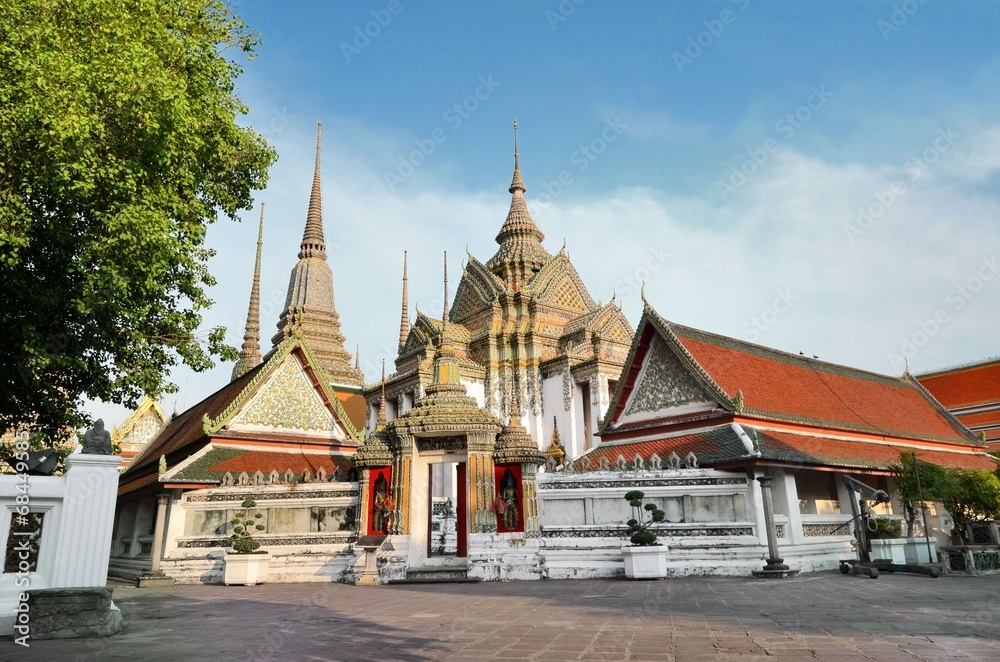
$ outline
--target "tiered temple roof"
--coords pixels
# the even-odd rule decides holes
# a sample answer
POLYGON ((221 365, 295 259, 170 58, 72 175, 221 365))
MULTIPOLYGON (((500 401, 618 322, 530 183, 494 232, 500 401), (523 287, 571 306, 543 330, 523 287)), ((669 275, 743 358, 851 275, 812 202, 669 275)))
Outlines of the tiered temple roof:
POLYGON ((991 450, 1000 450, 1000 357, 927 373, 916 376, 920 383, 945 407, 975 434, 984 436, 987 447, 991 450))
POLYGON ((932 398, 912 376, 890 377, 781 351, 673 323, 661 317, 647 304, 633 343, 627 364, 601 431, 602 444, 576 461, 575 466, 596 469, 624 461, 630 464, 664 461, 673 454, 682 458, 693 452, 702 466, 722 467, 764 464, 885 470, 898 461, 901 452, 915 451, 922 459, 948 466, 994 469, 997 464, 962 424, 932 398))

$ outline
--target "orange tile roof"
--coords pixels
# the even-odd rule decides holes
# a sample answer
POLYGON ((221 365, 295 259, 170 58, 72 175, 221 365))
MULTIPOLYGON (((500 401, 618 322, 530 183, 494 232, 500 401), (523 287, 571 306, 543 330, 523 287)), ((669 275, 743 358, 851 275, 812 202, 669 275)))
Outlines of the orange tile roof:
POLYGON ((947 413, 931 401, 911 379, 890 377, 783 352, 668 322, 661 318, 695 360, 731 399, 741 390, 744 397, 744 415, 844 430, 863 431, 910 438, 940 440, 952 443, 972 444, 963 429, 949 420, 947 413))
MULTIPOLYGON (((941 466, 995 470, 998 462, 981 452, 965 452, 954 450, 937 450, 915 449, 907 446, 888 442, 880 443, 869 440, 845 440, 816 435, 803 435, 767 430, 757 430, 762 458, 789 461, 798 463, 841 467, 884 468, 899 462, 901 452, 915 452, 920 459, 941 466)), ((748 434, 753 435, 754 428, 747 428, 748 434)))
POLYGON ((282 473, 288 469, 298 473, 306 468, 314 475, 321 467, 329 474, 339 467, 344 472, 351 468, 350 460, 343 456, 332 456, 327 454, 309 453, 291 450, 287 452, 255 451, 248 450, 235 456, 205 467, 205 471, 211 473, 217 472, 237 474, 244 471, 251 475, 258 470, 266 474, 274 470, 282 473))
POLYGON ((957 416, 962 423, 969 427, 987 425, 1000 425, 1000 409, 989 411, 965 414, 957 414, 957 416))
POLYGON ((987 403, 1000 402, 1000 359, 974 365, 921 375, 917 378, 929 392, 943 405, 948 409, 987 403))

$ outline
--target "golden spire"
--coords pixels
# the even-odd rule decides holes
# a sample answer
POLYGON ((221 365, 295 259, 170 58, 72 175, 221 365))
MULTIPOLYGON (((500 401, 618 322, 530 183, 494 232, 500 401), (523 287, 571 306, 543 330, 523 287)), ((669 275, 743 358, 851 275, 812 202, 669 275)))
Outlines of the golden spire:
POLYGON ((299 258, 318 257, 326 260, 325 242, 323 231, 321 181, 321 157, 322 123, 318 123, 314 173, 305 229, 300 249, 299 258))
POLYGON ((454 350, 449 323, 447 269, 447 252, 444 252, 444 309, 442 319, 442 328, 439 345, 435 354, 434 363, 433 381, 427 390, 428 394, 446 391, 460 391, 464 393, 465 389, 460 383, 459 362, 454 350))
POLYGON ((509 191, 512 195, 518 190, 523 194, 526 190, 519 168, 519 156, 517 134, 517 120, 515 115, 513 122, 514 140, 514 172, 512 182, 509 191))
POLYGON ((511 288, 518 289, 552 257, 541 244, 545 237, 530 215, 524 195, 526 189, 519 168, 519 152, 517 130, 517 121, 515 117, 514 122, 514 172, 509 191, 512 196, 511 204, 506 218, 495 240, 499 245, 499 251, 486 263, 487 267, 511 288))
POLYGON ((402 282, 402 293, 401 314, 400 331, 399 336, 398 353, 402 353, 405 344, 409 333, 409 329, 410 325, 408 311, 408 289, 407 266, 407 251, 404 249, 404 260, 402 282))
POLYGON ((233 369, 231 380, 235 380, 261 363, 262 359, 259 340, 260 336, 260 276, 262 245, 262 238, 264 211, 264 203, 262 203, 260 215, 254 273, 250 300, 245 328, 244 340, 237 363, 233 369))
POLYGON ((387 421, 386 410, 385 387, 385 358, 382 359, 381 382, 381 395, 379 412, 375 431, 377 432, 384 428, 387 421))
POLYGON ((564 449, 560 441, 556 417, 553 415, 553 432, 550 444, 545 453, 546 458, 551 458, 558 465, 562 464, 566 454, 564 449))

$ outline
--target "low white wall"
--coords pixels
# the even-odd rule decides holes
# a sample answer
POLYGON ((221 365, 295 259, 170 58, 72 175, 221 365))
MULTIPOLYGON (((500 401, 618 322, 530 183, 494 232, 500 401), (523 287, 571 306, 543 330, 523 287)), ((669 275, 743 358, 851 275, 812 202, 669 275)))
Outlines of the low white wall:
MULTIPOLYGON (((75 453, 67 457, 65 475, 56 477, 17 475, 0 475, 0 549, 7 550, 11 531, 12 518, 28 514, 42 514, 41 536, 38 540, 38 561, 36 570, 22 571, 18 568, 4 568, 12 571, 0 573, 0 636, 14 634, 15 615, 21 592, 38 589, 105 586, 106 582, 115 504, 121 457, 75 453)), ((18 536, 12 539, 15 546, 19 544, 18 536)))
MULTIPOLYGON (((228 537, 229 521, 244 499, 251 498, 258 503, 255 510, 266 515, 260 520, 268 529, 254 536, 270 554, 269 582, 323 582, 340 581, 351 571, 356 559, 350 542, 357 534, 354 510, 358 505, 358 484, 354 482, 311 482, 292 484, 218 487, 173 494, 167 508, 167 521, 160 570, 178 583, 222 583, 224 555, 229 548, 228 537)), ((111 571, 114 576, 133 579, 150 569, 151 553, 145 552, 133 557, 117 556, 111 558, 111 571)))
MULTIPOLYGON (((768 550, 760 528, 763 516, 759 502, 759 486, 742 472, 728 472, 706 469, 546 472, 538 476, 538 500, 543 532, 539 552, 543 560, 544 578, 624 577, 624 561, 620 548, 629 544, 624 534, 625 522, 632 516, 630 507, 623 497, 630 489, 644 492, 644 502, 653 502, 666 513, 666 522, 654 527, 660 543, 668 546, 668 576, 744 576, 762 567, 768 550)), ((830 536, 830 530, 849 516, 829 516, 775 517, 780 530, 779 547, 785 562, 804 573, 837 568, 840 559, 852 558, 850 533, 847 527, 830 536), (802 522, 811 525, 805 533, 802 522), (799 527, 794 536, 790 526, 799 527)))

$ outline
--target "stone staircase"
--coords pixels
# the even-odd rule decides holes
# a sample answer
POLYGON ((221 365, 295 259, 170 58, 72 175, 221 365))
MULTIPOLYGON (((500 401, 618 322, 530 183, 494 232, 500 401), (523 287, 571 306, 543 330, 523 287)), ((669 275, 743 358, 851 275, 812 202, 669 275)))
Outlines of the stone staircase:
POLYGON ((468 578, 468 570, 466 562, 463 558, 461 564, 441 564, 408 568, 405 579, 390 580, 389 584, 417 584, 440 583, 460 583, 481 581, 477 578, 468 578))

